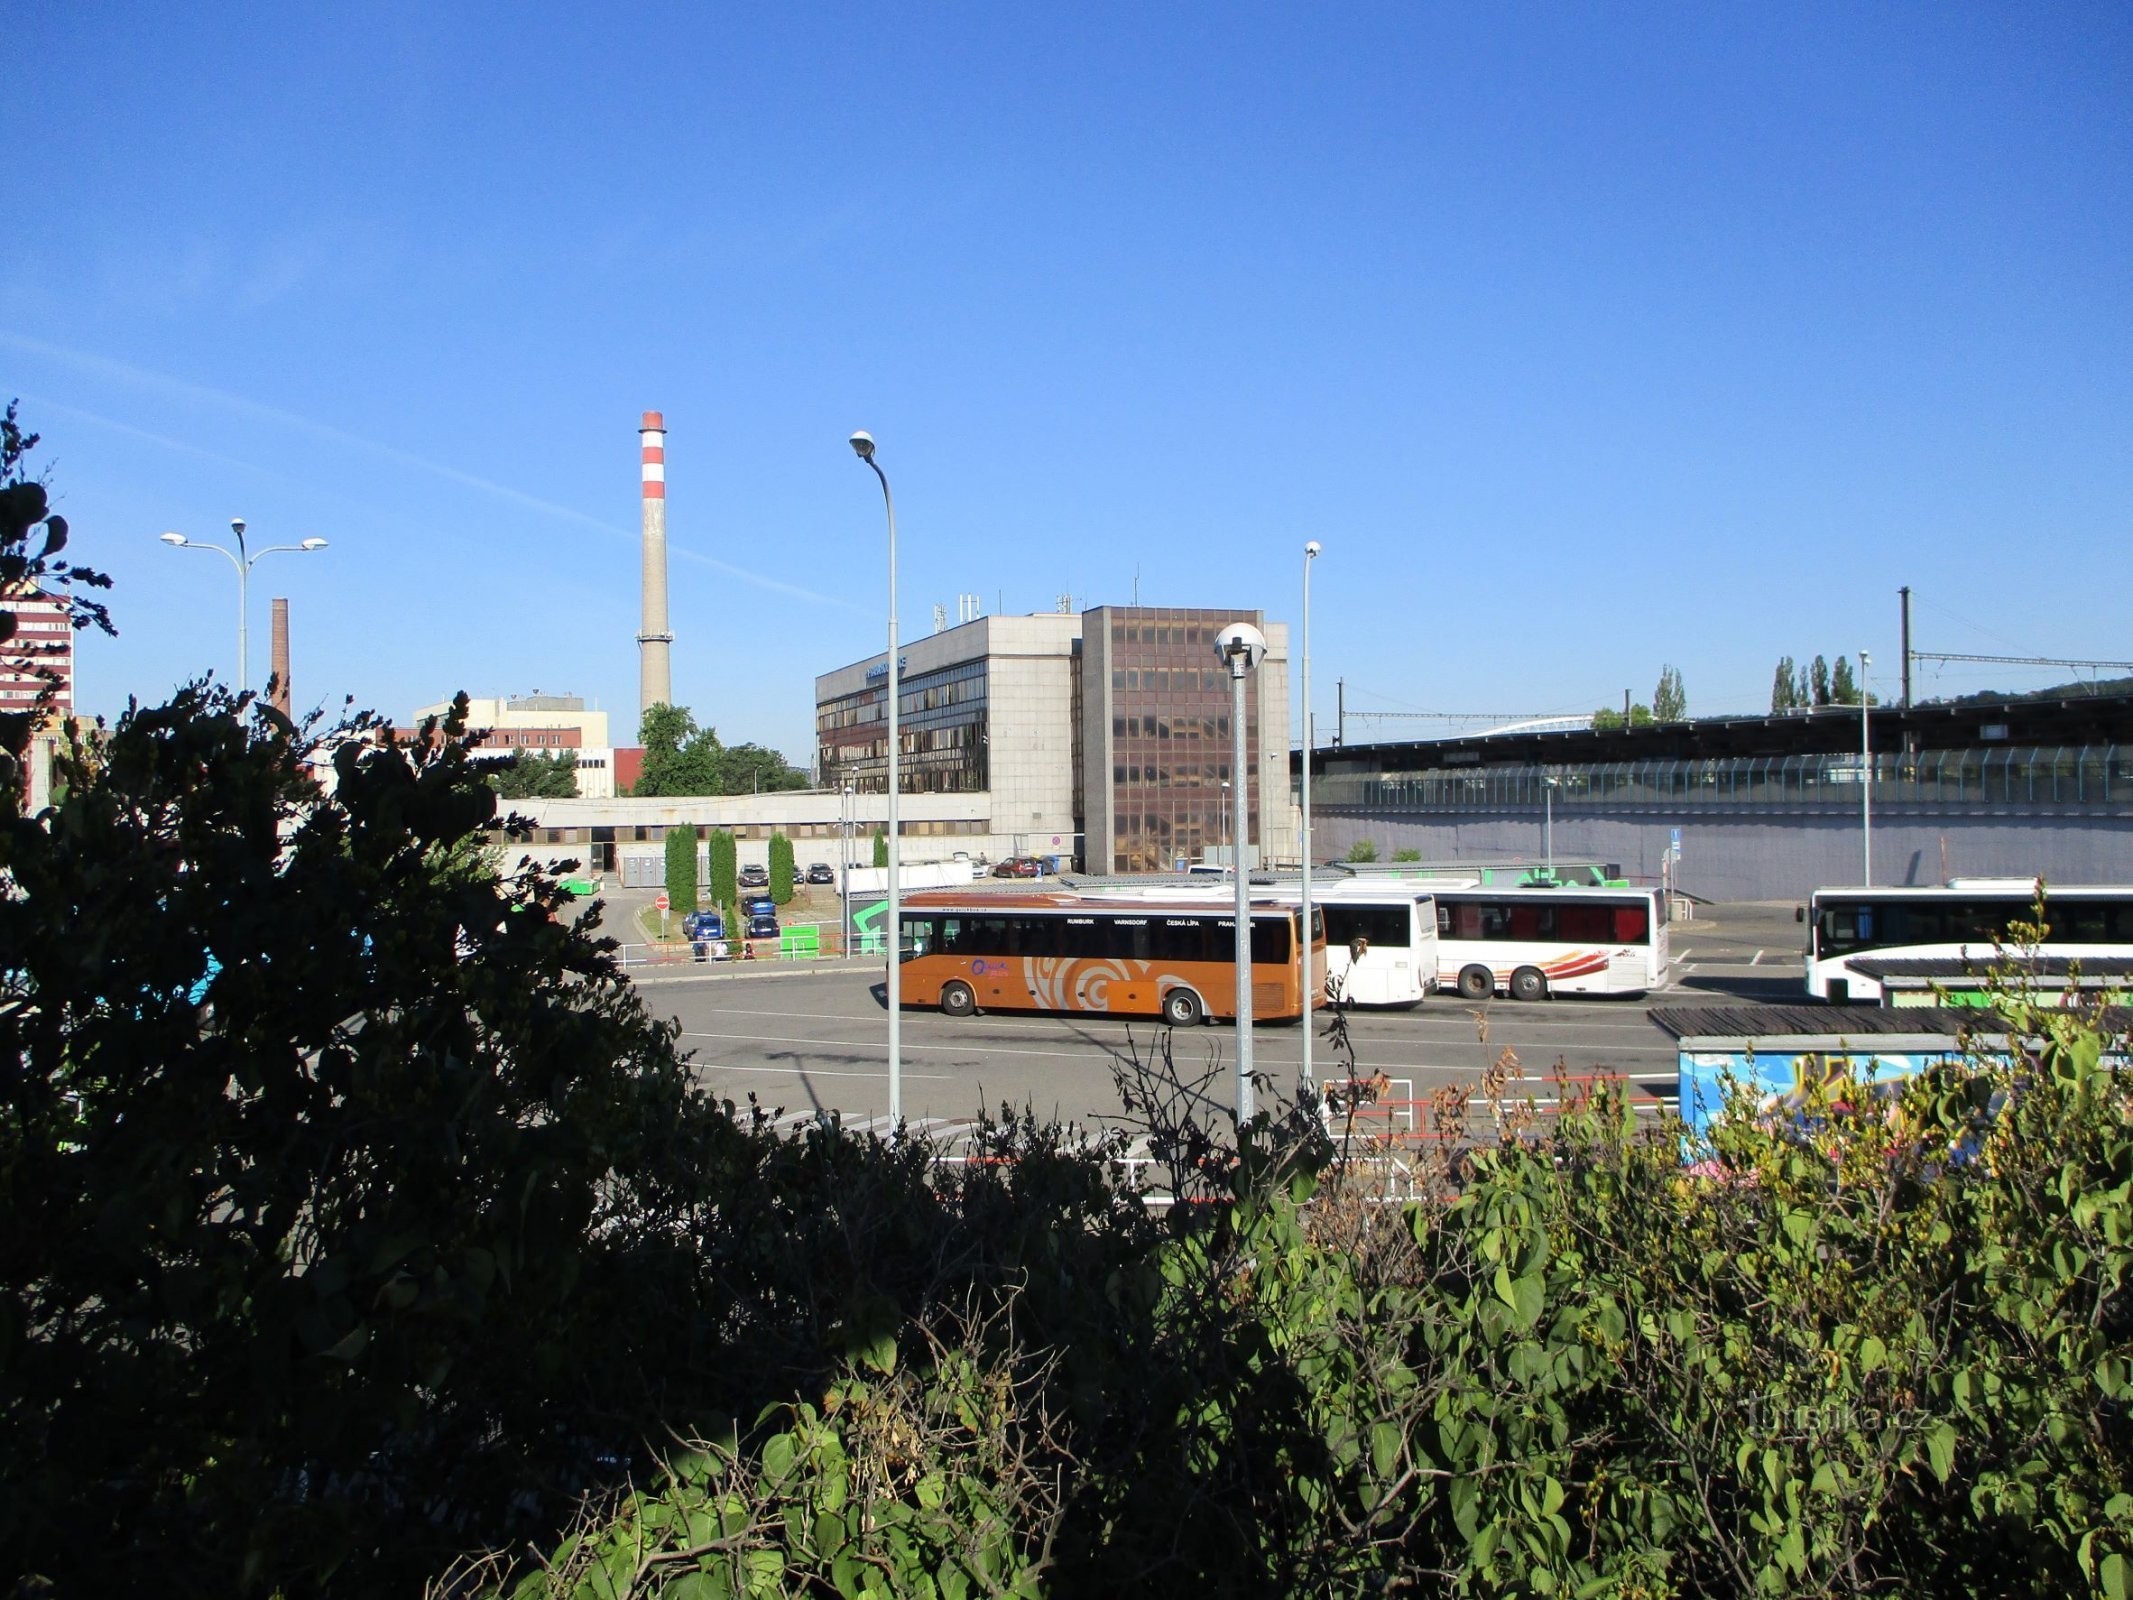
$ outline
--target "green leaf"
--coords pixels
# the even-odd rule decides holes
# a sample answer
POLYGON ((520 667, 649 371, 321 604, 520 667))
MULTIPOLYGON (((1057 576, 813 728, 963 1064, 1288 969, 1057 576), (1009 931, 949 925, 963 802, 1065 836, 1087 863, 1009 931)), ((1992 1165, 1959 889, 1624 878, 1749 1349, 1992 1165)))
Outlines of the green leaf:
POLYGON ((1958 1435, 1952 1423, 1941 1421, 1928 1430, 1925 1437, 1929 1465, 1937 1480, 1945 1483, 1953 1469, 1958 1435))
POLYGON ((1517 1279, 1512 1283, 1513 1299, 1512 1303, 1520 1329, 1530 1329, 1540 1316, 1545 1304, 1545 1288, 1538 1274, 1528 1274, 1517 1279))
POLYGON ((2098 1573, 2099 1585, 2108 1600, 2127 1600, 2129 1579, 2128 1564, 2125 1555, 2115 1552, 2106 1556, 2100 1565, 2098 1573))
POLYGON ((1380 1480, 1390 1478, 1399 1461, 1402 1445, 1402 1434, 1400 1429, 1388 1422, 1379 1422, 1372 1426, 1370 1434, 1373 1469, 1380 1480))

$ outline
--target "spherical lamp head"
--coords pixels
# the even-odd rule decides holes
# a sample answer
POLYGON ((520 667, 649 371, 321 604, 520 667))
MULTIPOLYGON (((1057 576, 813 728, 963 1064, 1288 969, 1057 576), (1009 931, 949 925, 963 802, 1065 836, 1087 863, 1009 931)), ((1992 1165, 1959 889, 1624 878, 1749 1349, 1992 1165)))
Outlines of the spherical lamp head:
POLYGON ((1224 628, 1218 635, 1213 647, 1217 656, 1236 673, 1254 670, 1267 653, 1268 647, 1264 633, 1248 623, 1237 623, 1224 628))
POLYGON ((875 441, 867 431, 856 431, 850 436, 849 443, 859 458, 870 463, 875 452, 875 441))
POLYGON ((230 526, 233 533, 240 537, 245 533, 247 526, 246 519, 239 517, 230 519, 230 526))
POLYGON ((1321 554, 1322 546, 1319 541, 1313 540, 1306 543, 1305 552, 1307 558, 1314 559, 1321 554))

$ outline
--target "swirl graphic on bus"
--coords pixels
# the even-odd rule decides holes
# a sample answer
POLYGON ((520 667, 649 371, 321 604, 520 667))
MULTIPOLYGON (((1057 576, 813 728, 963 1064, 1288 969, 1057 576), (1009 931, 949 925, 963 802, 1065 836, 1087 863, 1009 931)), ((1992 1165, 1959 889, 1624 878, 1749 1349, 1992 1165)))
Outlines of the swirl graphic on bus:
POLYGON ((1109 959, 1035 958, 1028 962, 1030 982, 1036 1003, 1047 1010, 1108 1009, 1110 985, 1115 981, 1124 985, 1144 976, 1143 963, 1109 959))

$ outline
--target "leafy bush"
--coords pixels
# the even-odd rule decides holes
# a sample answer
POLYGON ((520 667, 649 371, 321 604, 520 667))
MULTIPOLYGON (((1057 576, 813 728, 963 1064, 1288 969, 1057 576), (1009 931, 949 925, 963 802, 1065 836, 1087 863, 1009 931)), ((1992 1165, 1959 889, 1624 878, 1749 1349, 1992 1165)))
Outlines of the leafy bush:
POLYGON ((724 908, 729 917, 737 896, 737 850, 735 838, 730 830, 716 828, 710 832, 707 846, 709 891, 711 902, 724 908))
POLYGON ((1352 863, 1373 863, 1379 859, 1377 847, 1374 841, 1367 839, 1360 839, 1352 845, 1345 859, 1352 863))
POLYGON ((791 840, 781 832, 773 831, 768 845, 769 892, 775 904, 782 906, 790 902, 793 896, 793 878, 794 856, 791 840))
POLYGON ((668 827, 665 837, 665 883, 671 914, 677 918, 695 913, 699 905, 699 863, 697 830, 689 825, 668 827))
POLYGON ((872 866, 883 869, 888 865, 889 855, 887 839, 883 831, 877 828, 874 832, 872 842, 872 866))
MULTIPOLYGON (((676 1456, 665 1481, 588 1526, 516 1592, 567 1594, 596 1573, 699 1581, 703 1593, 1112 1593, 1167 1587, 1231 1594, 1430 1592, 1567 1595, 1919 1594, 2123 1595, 2133 1523, 2127 1422, 2133 1153, 2125 1090, 2094 1021, 2030 1010, 2014 1022, 2034 1042, 2012 1063, 1941 1072, 1892 1095, 1815 1095, 1781 1126, 1744 1114, 1720 1129, 1702 1176, 1683 1169, 1679 1128, 1640 1130, 1621 1095, 1602 1090, 1547 1124, 1504 1106, 1514 1137, 1465 1159, 1429 1199, 1386 1208, 1343 1177, 1310 1116, 1258 1124, 1239 1151, 1172 1114, 1153 1119, 1181 1203, 1152 1231, 1099 1211, 1110 1269, 998 1281, 980 1307, 934 1298, 899 1324, 856 1317, 841 1373, 676 1456)), ((942 1192, 943 1218, 975 1225, 992 1197, 1056 1183, 1058 1170, 974 1169, 942 1192)))

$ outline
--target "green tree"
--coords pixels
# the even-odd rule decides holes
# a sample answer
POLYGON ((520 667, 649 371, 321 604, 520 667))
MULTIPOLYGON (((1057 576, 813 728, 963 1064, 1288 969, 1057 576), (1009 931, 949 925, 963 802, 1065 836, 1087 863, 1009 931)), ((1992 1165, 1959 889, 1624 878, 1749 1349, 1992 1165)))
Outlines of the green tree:
POLYGON ((1366 838, 1358 840, 1352 845, 1345 858, 1350 863, 1370 863, 1378 861, 1378 851, 1374 841, 1366 838))
POLYGON ((1773 713, 1784 713, 1798 708, 1800 703, 1797 695, 1795 664, 1789 655, 1781 658, 1775 672, 1772 690, 1770 708, 1773 713))
MULTIPOLYGON (((1610 708, 1602 708, 1593 713, 1593 726, 1595 731, 1605 732, 1622 730, 1625 726, 1622 712, 1610 708)), ((1652 708, 1638 702, 1632 707, 1628 727, 1643 727, 1651 725, 1654 719, 1652 708)))
POLYGON ((665 841, 665 882, 672 915, 678 918, 694 913, 699 905, 698 831, 692 826, 672 826, 667 829, 665 841))
POLYGON ((715 736, 699 728, 689 710, 661 702, 646 709, 641 720, 640 738, 645 754, 634 794, 641 796, 700 796, 720 793, 719 749, 715 736))
POLYGON ((794 856, 792 842, 783 832, 773 831, 768 846, 768 866, 771 896, 775 904, 783 906, 790 902, 794 893, 793 876, 794 856))
POLYGON ((1651 717, 1658 722, 1677 722, 1687 719, 1687 705, 1683 681, 1678 669, 1669 664, 1663 666, 1651 706, 1651 717))
POLYGON ((807 787, 807 775, 791 767, 781 755, 750 743, 728 748, 721 744, 714 729, 701 728, 686 708, 658 703, 645 711, 639 730, 645 753, 642 771, 633 792, 642 796, 703 796, 793 790, 807 787))
POLYGON ((1830 670, 1826 659, 1819 654, 1814 657, 1810 671, 1810 704, 1817 709, 1826 707, 1831 704, 1830 670))
POLYGON ((1845 656, 1841 655, 1836 660, 1831 676, 1830 689, 1831 703, 1838 705, 1855 705, 1859 703, 1859 690, 1851 665, 1845 656))
POLYGON ((383 745, 366 717, 315 740, 252 699, 195 684, 63 753, 67 793, 48 819, 0 819, 0 941, 10 971, 0 1017, 0 1232, 0 1568, 53 1575, 59 1593, 125 1592, 151 1580, 166 1593, 323 1592, 336 1567, 367 1566, 377 1589, 407 1592, 443 1553, 400 1524, 409 1504, 501 1529, 515 1497, 577 1493, 533 1467, 561 1427, 595 1427, 555 1382, 608 1361, 585 1312, 614 1289, 606 1260, 644 1200, 629 1167, 651 1129, 676 1127, 686 1086, 667 1028, 649 1019, 586 918, 568 918, 560 868, 499 877, 482 862, 499 803, 467 746, 462 696, 435 741, 383 745), (323 792, 307 763, 330 756, 335 787, 323 792))
POLYGON ((551 798, 575 797, 578 793, 576 758, 567 751, 545 752, 520 750, 507 761, 481 763, 481 774, 502 799, 551 798))
POLYGON ((714 829, 709 836, 707 851, 709 893, 713 904, 726 909, 728 915, 737 898, 737 847, 733 832, 725 829, 714 829))
POLYGON ((883 831, 877 828, 873 833, 872 860, 873 866, 880 868, 888 866, 889 856, 887 841, 883 831))

